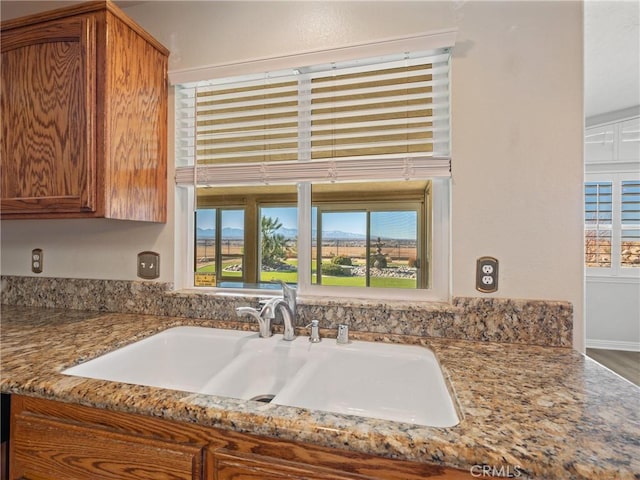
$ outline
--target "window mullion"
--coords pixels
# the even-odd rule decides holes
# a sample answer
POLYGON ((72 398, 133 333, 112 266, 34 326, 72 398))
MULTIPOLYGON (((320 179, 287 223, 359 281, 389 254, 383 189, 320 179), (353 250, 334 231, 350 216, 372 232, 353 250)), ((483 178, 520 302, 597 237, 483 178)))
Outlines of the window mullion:
POLYGON ((245 282, 252 284, 256 284, 261 282, 261 267, 262 261, 260 249, 261 236, 260 219, 260 215, 255 196, 250 196, 245 204, 244 233, 244 248, 243 271, 243 278, 245 282))
POLYGON ((619 176, 615 174, 612 184, 612 211, 611 234, 611 266, 613 275, 619 275, 621 266, 621 229, 622 225, 621 218, 621 182, 619 176))
POLYGON ((372 255, 371 250, 371 212, 367 208, 366 215, 366 255, 366 272, 365 283, 366 287, 371 287, 371 267, 372 269, 371 260, 372 255))
MULTIPOLYGON (((298 197, 297 201, 298 213, 298 239, 297 243, 298 255, 298 289, 301 294, 308 290, 311 283, 312 249, 311 186, 310 182, 299 182, 298 187, 298 197)), ((298 161, 307 162, 311 160, 311 77, 306 74, 300 74, 298 78, 298 161)))
POLYGON ((299 293, 303 294, 307 292, 311 284, 312 246, 312 216, 311 193, 311 184, 307 182, 302 182, 298 184, 298 237, 297 245, 298 253, 298 287, 299 293))
POLYGON ((223 266, 222 257, 222 244, 221 240, 222 224, 221 220, 222 210, 221 208, 216 208, 215 213, 215 260, 216 284, 222 281, 222 264, 223 266))

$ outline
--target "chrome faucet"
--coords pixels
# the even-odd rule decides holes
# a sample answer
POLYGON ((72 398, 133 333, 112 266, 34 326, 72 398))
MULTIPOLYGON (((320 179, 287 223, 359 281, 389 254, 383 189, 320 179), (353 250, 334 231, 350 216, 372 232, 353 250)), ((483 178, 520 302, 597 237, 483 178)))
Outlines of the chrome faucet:
POLYGON ((275 297, 270 299, 264 303, 261 309, 249 307, 240 307, 236 308, 237 315, 241 315, 245 314, 253 317, 258 321, 260 332, 260 337, 267 338, 271 336, 271 320, 275 318, 276 311, 280 308, 284 323, 284 340, 290 341, 295 339, 295 332, 294 328, 296 315, 296 289, 288 285, 281 280, 277 280, 283 287, 283 297, 275 297))
POLYGON ((295 332, 294 328, 295 318, 295 311, 291 309, 290 305, 285 298, 274 297, 265 304, 261 312, 261 316, 270 320, 274 318, 277 309, 279 308, 282 314, 284 325, 284 330, 283 339, 287 341, 291 341, 295 339, 295 332))

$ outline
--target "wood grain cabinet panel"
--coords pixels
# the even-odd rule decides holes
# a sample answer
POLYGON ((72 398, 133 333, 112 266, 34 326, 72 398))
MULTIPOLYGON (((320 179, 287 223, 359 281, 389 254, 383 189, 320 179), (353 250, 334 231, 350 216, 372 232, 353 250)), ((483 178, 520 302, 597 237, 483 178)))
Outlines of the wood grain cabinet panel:
POLYGON ((140 480, 147 479, 198 480, 202 478, 202 448, 180 445, 155 439, 143 438, 106 431, 101 429, 75 425, 50 419, 26 415, 17 417, 13 425, 16 430, 15 439, 11 446, 13 460, 11 478, 19 479, 76 480, 140 480))
POLYGON ((307 465, 300 464, 296 466, 284 464, 275 460, 253 459, 234 456, 217 452, 213 456, 213 474, 210 480, 352 480, 364 477, 347 476, 338 472, 332 473, 307 465))
POLYGON ((375 456, 316 445, 236 432, 192 423, 185 423, 16 395, 11 396, 11 427, 9 453, 10 479, 51 480, 138 480, 142 479, 245 480, 468 480, 473 478, 469 472, 437 465, 375 456))
MULTIPOLYGON (((297 455, 271 456, 260 454, 242 453, 228 449, 210 450, 208 463, 209 480, 339 480, 468 480, 473 478, 469 472, 431 465, 360 455, 346 454, 337 450, 301 448, 295 445, 292 450, 299 450, 297 455)), ((270 448, 263 449, 262 442, 255 450, 261 452, 270 448)), ((235 439, 229 446, 237 445, 235 439)), ((273 443, 267 440, 266 445, 273 443)), ((292 446, 287 446, 289 452, 292 446)))
POLYGON ((109 1, 98 1, 2 23, 0 44, 1 64, 1 87, 0 94, 2 131, 0 167, 1 195, 0 214, 2 218, 88 218, 95 217, 160 222, 166 222, 167 156, 167 69, 168 51, 109 1))

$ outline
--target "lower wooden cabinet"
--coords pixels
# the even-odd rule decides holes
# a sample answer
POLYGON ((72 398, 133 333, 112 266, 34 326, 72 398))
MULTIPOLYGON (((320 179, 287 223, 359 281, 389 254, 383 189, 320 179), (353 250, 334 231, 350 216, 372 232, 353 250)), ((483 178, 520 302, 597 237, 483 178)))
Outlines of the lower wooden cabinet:
POLYGON ((256 458, 250 458, 231 455, 218 451, 211 455, 213 470, 211 478, 217 480, 296 480, 300 479, 311 480, 342 480, 348 478, 342 473, 324 471, 320 468, 302 464, 295 465, 285 464, 274 459, 256 458))
POLYGON ((182 445, 150 438, 121 434, 90 427, 75 425, 66 422, 23 415, 17 417, 14 425, 16 430, 11 447, 13 465, 12 478, 45 479, 57 480, 62 479, 117 479, 121 480, 164 479, 189 480, 202 478, 202 468, 203 448, 198 446, 182 445))
POLYGON ((11 407, 10 458, 9 479, 48 480, 165 480, 368 480, 473 479, 469 472, 413 462, 383 458, 307 444, 245 434, 208 427, 27 397, 13 395, 11 407))

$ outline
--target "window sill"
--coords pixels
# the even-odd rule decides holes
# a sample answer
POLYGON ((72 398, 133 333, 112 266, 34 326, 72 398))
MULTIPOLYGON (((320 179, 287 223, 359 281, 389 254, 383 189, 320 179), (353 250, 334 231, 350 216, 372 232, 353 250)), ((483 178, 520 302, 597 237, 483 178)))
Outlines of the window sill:
POLYGON ((587 273, 585 278, 587 283, 607 283, 630 284, 636 284, 640 283, 640 272, 636 272, 638 273, 634 275, 629 274, 619 275, 607 275, 587 273))

